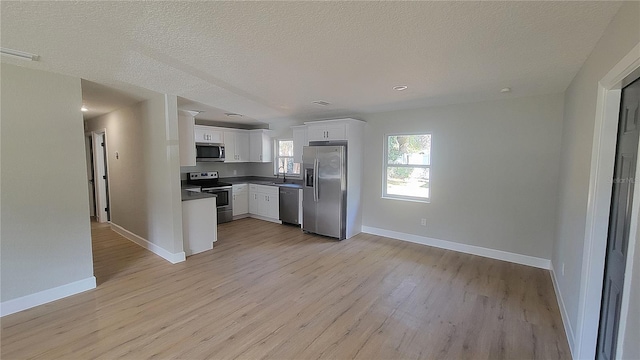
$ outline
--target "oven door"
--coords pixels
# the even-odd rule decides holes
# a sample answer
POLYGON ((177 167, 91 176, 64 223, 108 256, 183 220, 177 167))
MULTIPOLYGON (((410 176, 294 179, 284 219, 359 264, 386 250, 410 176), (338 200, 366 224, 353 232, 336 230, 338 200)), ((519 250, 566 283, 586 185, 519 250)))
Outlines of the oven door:
POLYGON ((196 161, 201 162, 221 162, 225 160, 225 150, 224 145, 220 144, 196 143, 196 161))
POLYGON ((232 206, 230 202, 231 198, 231 193, 232 189, 230 188, 220 188, 218 189, 214 188, 212 189, 207 189, 202 191, 206 191, 205 192, 217 195, 216 203, 218 208, 224 208, 232 206))

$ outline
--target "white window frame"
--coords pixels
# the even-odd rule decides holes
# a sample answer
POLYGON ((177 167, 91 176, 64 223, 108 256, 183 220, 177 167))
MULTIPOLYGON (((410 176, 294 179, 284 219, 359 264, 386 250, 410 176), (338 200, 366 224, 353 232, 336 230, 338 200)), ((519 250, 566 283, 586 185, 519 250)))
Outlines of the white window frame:
POLYGON ((383 160, 382 183, 382 199, 388 199, 425 203, 430 203, 432 192, 432 175, 431 168, 433 163, 431 155, 431 150, 433 147, 433 134, 430 132, 403 132, 399 133, 393 133, 385 134, 383 138, 384 145, 383 146, 383 160), (415 165, 393 164, 388 164, 388 145, 390 136, 410 136, 413 135, 431 135, 430 160, 430 165, 415 165), (425 168, 429 169, 429 198, 389 194, 387 192, 387 172, 389 167, 425 168))
MULTIPOLYGON (((279 141, 293 141, 293 139, 285 138, 281 139, 275 139, 274 144, 274 160, 273 164, 274 170, 274 176, 285 175, 285 173, 278 171, 280 170, 278 167, 280 157, 281 158, 289 158, 294 159, 294 156, 279 156, 279 141)), ((286 177, 297 178, 301 178, 301 172, 299 173, 286 173, 286 177)), ((302 168, 302 164, 300 164, 300 169, 302 168)))

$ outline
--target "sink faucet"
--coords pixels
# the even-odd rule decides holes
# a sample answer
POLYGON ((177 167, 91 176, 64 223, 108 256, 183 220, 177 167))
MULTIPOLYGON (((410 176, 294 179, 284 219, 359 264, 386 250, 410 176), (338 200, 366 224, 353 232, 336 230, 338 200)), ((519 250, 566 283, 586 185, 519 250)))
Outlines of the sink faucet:
POLYGON ((286 181, 286 168, 285 170, 284 166, 280 166, 278 169, 277 176, 277 178, 279 178, 280 170, 281 168, 283 171, 283 183, 287 182, 286 181))

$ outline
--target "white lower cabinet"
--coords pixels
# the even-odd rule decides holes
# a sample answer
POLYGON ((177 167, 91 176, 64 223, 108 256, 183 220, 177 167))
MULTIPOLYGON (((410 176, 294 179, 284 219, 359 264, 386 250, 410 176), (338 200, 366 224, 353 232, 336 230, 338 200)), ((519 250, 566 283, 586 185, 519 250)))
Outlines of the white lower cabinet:
POLYGON ((232 186, 232 199, 233 217, 237 216, 244 215, 249 213, 249 193, 248 184, 237 184, 232 186))
POLYGON ((270 186, 251 184, 249 186, 249 213, 272 221, 279 222, 279 188, 276 186, 270 186))
POLYGON ((187 256, 193 255, 213 248, 213 244, 217 239, 217 220, 216 197, 193 200, 182 201, 182 223, 184 247, 184 251, 187 256))

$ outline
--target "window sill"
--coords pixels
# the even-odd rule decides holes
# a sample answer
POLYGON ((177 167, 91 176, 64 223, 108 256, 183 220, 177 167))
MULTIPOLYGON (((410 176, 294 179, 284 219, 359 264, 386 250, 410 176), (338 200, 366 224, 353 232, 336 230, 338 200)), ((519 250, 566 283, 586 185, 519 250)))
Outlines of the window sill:
POLYGON ((393 200, 410 202, 425 203, 430 203, 430 199, 425 199, 405 198, 399 197, 385 196, 381 196, 382 199, 389 200, 393 200))

